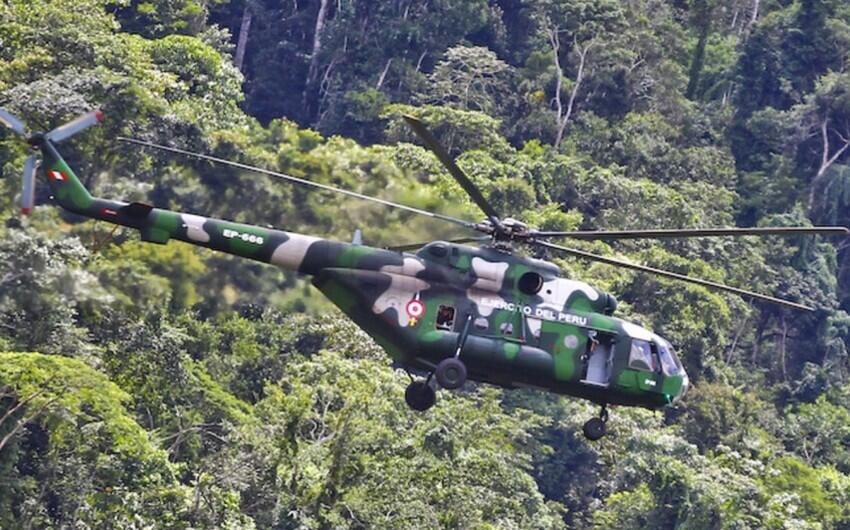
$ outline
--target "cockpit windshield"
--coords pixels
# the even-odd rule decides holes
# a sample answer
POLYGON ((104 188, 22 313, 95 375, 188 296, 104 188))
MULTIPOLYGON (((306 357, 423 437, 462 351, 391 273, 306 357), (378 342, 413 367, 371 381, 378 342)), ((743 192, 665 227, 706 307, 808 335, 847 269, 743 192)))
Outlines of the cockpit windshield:
POLYGON ((662 369, 665 375, 676 375, 680 373, 682 369, 682 365, 676 356, 671 346, 667 343, 659 340, 657 346, 662 369))

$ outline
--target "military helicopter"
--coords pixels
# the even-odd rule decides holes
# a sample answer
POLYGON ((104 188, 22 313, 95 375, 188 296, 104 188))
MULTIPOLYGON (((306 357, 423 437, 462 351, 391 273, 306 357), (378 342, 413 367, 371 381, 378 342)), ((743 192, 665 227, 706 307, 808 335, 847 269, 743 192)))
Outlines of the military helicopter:
MULTIPOLYGON (((404 397, 410 408, 424 412, 436 403, 435 383, 443 389, 459 389, 468 379, 509 388, 530 387, 591 400, 600 406, 600 413, 583 424, 584 436, 595 441, 605 435, 609 404, 659 409, 683 397, 690 381, 670 342, 642 326, 615 317, 617 298, 588 284, 564 277, 556 264, 517 254, 517 245, 551 251, 699 285, 803 311, 814 310, 802 304, 709 281, 602 256, 550 242, 554 237, 585 240, 809 234, 848 234, 844 227, 785 227, 599 231, 541 231, 498 213, 421 121, 411 115, 403 117, 487 217, 481 222, 472 222, 239 163, 127 137, 121 141, 270 175, 305 186, 342 194, 456 224, 480 235, 390 248, 365 247, 357 236, 349 243, 161 209, 139 202, 128 203, 92 196, 59 153, 56 145, 104 119, 100 112, 91 112, 47 133, 29 134, 21 120, 0 108, 0 121, 40 152, 42 168, 56 203, 75 214, 139 230, 142 241, 164 244, 173 239, 278 266, 312 277, 312 283, 373 338, 411 378, 404 397)), ((37 152, 25 160, 21 209, 26 214, 33 208, 37 152)))

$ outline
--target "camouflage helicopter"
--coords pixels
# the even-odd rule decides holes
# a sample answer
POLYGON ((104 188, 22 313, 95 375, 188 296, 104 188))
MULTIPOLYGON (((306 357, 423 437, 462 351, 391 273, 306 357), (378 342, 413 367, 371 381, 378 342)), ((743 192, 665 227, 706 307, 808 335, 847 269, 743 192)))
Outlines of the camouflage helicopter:
MULTIPOLYGON (((592 441, 605 436, 609 404, 659 409, 686 395, 689 379, 670 342, 642 326, 615 317, 617 298, 587 284, 563 276, 557 265, 514 253, 517 245, 548 250, 699 285, 803 311, 814 310, 802 304, 717 283, 594 254, 549 242, 553 237, 586 240, 808 234, 848 234, 844 227, 785 227, 551 232, 536 230, 515 219, 500 215, 422 123, 411 115, 404 118, 486 216, 484 221, 476 223, 202 154, 128 138, 119 140, 278 177, 298 184, 334 192, 452 223, 484 235, 383 249, 363 245, 358 232, 350 243, 160 209, 140 202, 129 203, 92 196, 56 149, 58 143, 103 120, 100 112, 91 112, 47 133, 29 134, 23 122, 0 108, 0 121, 40 152, 42 168, 56 203, 75 214, 139 230, 142 241, 164 244, 173 239, 278 266, 312 277, 312 283, 373 338, 412 379, 404 394, 408 406, 422 412, 436 404, 435 384, 444 389, 459 389, 468 379, 509 388, 530 387, 591 400, 600 406, 599 415, 588 420, 582 431, 592 441)), ((25 160, 21 209, 26 214, 33 208, 37 152, 25 160)))

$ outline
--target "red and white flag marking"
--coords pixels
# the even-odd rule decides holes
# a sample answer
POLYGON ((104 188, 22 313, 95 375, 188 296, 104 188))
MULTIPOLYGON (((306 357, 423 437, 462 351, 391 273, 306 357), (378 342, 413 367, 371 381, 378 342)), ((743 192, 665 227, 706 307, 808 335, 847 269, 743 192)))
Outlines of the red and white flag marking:
POLYGON ((65 181, 68 179, 67 178, 63 172, 54 170, 49 170, 47 173, 52 179, 60 181, 65 181))
POLYGON ((418 319, 424 314, 426 310, 426 306, 420 301, 415 299, 407 303, 406 310, 410 317, 418 319))

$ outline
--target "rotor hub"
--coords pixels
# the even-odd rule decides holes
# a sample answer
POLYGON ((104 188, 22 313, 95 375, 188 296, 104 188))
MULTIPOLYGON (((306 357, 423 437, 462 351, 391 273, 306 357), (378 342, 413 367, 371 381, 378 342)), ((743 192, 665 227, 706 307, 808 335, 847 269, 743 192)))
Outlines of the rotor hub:
POLYGON ((495 241, 511 241, 524 240, 530 238, 533 234, 533 230, 529 229, 527 224, 509 217, 499 221, 499 226, 495 226, 489 219, 482 220, 475 228, 480 231, 492 236, 495 241))
POLYGON ((523 242, 527 242, 533 239, 536 231, 532 229, 525 223, 510 217, 498 221, 500 225, 496 226, 489 219, 485 219, 474 227, 475 229, 492 236, 492 247, 503 252, 510 253, 514 251, 513 243, 523 242))
POLYGON ((45 139, 45 134, 41 132, 37 132, 30 135, 26 138, 26 142, 28 143, 31 148, 36 149, 40 147, 44 143, 45 139))
POLYGON ((529 237, 530 233, 528 225, 513 218, 508 217, 501 221, 507 236, 511 240, 520 239, 524 239, 529 237))

